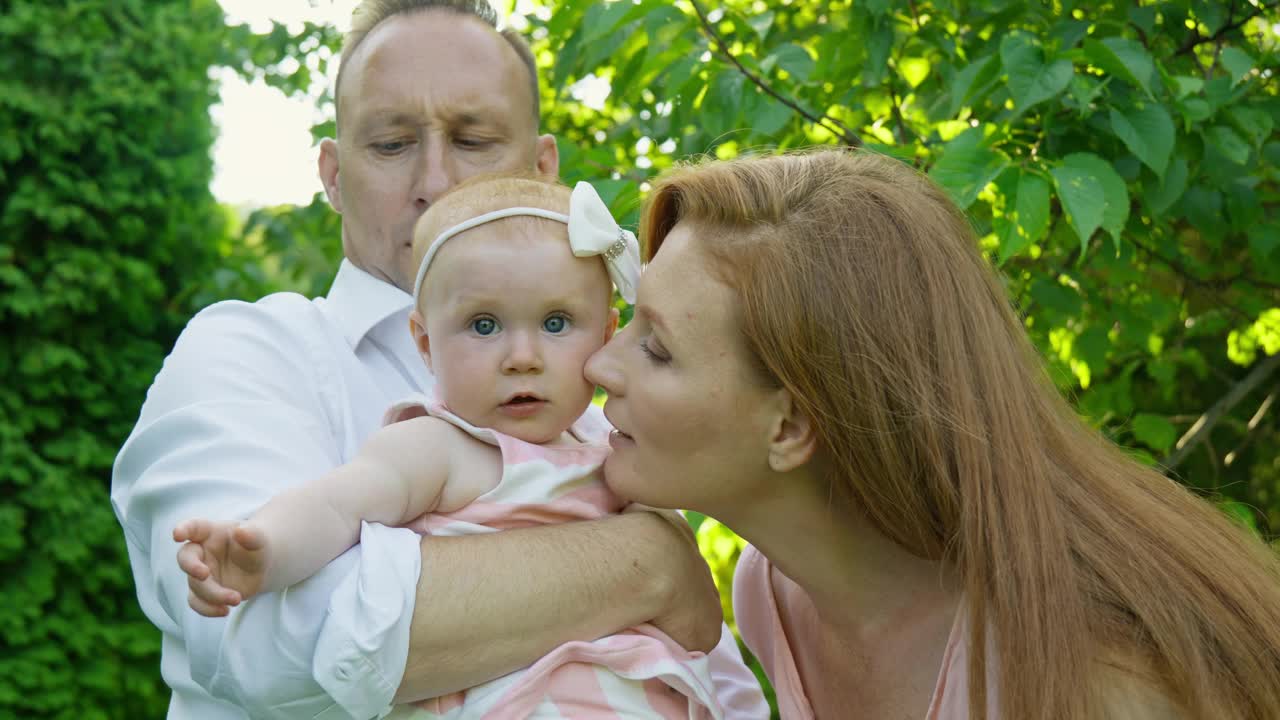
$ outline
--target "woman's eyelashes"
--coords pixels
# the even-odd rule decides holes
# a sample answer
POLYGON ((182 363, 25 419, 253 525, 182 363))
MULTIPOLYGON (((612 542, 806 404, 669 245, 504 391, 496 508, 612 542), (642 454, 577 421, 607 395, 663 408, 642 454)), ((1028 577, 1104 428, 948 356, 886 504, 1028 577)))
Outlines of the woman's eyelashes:
POLYGON ((651 361, 660 364, 667 364, 670 360, 670 356, 656 339, 650 336, 643 339, 639 344, 639 346, 644 355, 651 361))

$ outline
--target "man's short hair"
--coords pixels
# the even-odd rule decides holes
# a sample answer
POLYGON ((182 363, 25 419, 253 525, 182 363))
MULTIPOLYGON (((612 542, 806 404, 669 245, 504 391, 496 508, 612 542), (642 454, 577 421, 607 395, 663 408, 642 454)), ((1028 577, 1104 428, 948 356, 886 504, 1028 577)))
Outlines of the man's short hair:
POLYGON ((441 10, 476 18, 484 22, 498 32, 517 54, 528 72, 535 126, 540 122, 540 97, 536 61, 526 40, 513 29, 499 29, 498 14, 487 0, 364 0, 353 10, 351 27, 344 37, 335 89, 335 107, 340 107, 340 90, 343 76, 347 63, 368 34, 380 23, 394 16, 429 10, 441 10))

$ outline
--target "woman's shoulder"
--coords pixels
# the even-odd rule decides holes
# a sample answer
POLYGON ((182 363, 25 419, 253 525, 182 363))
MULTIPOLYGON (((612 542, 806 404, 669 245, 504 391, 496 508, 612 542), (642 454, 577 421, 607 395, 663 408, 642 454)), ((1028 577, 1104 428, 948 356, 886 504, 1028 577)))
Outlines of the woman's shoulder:
POLYGON ((794 618, 784 620, 784 614, 794 611, 789 593, 800 589, 775 569, 767 558, 749 544, 740 555, 734 576, 733 589, 734 618, 743 641, 759 661, 774 688, 782 717, 802 719, 815 717, 805 693, 786 626, 795 625, 794 618))

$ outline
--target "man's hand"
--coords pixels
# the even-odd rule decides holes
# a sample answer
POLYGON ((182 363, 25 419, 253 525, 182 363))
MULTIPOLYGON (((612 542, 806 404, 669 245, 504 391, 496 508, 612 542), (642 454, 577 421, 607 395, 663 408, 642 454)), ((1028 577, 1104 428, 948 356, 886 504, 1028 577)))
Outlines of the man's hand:
POLYGON ((261 529, 238 523, 194 519, 183 522, 173 529, 173 539, 184 544, 177 553, 178 566, 188 575, 189 605, 199 614, 210 617, 226 616, 231 608, 262 590, 267 568, 266 536, 261 529))
POLYGON ((687 650, 709 652, 720 642, 723 614, 719 593, 715 585, 709 568, 699 552, 695 535, 683 516, 672 510, 661 510, 632 503, 625 509, 624 513, 645 512, 660 521, 659 529, 668 539, 674 550, 668 557, 674 571, 667 577, 673 585, 665 595, 668 599, 665 610, 649 621, 687 650))

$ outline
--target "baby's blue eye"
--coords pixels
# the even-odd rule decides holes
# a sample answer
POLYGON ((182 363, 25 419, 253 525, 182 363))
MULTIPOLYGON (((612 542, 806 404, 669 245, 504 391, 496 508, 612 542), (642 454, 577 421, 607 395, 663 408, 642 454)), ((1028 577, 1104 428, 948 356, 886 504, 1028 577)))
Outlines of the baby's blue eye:
POLYGON ((482 336, 487 336, 492 334, 497 331, 498 327, 497 322, 491 318, 478 318, 472 321, 471 326, 473 331, 482 336))
POLYGON ((554 315, 545 319, 543 323, 544 330, 553 334, 558 334, 565 331, 568 325, 568 320, 564 316, 554 315))

